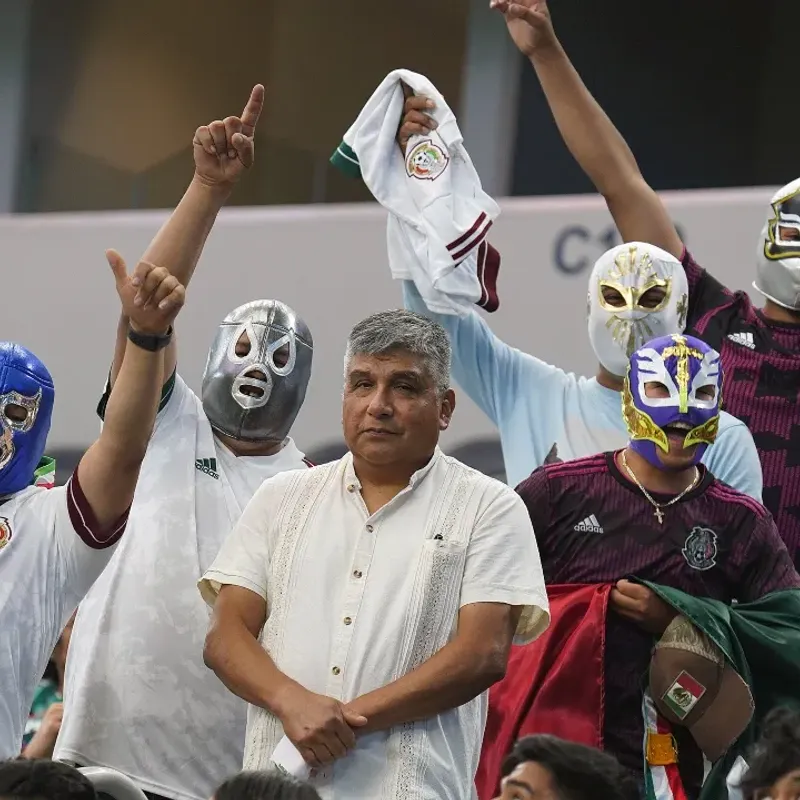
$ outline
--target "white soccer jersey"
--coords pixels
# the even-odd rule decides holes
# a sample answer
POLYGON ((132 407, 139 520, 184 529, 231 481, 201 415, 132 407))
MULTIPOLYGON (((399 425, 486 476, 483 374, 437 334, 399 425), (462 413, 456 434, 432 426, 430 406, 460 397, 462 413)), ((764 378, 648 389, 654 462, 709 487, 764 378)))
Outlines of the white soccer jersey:
POLYGON ((241 769, 246 721, 246 704, 231 693, 203 663, 202 652, 210 615, 195 586, 248 502, 264 480, 286 470, 308 469, 302 455, 290 439, 275 456, 237 457, 215 438, 198 398, 178 376, 168 383, 138 484, 125 537, 112 562, 81 605, 72 634, 66 679, 64 720, 56 747, 56 757, 83 765, 112 767, 128 775, 145 791, 180 800, 207 800, 223 780, 241 769))
POLYGON ((30 487, 0 502, 0 761, 17 756, 21 749, 24 730, 36 687, 43 674, 54 647, 64 627, 80 601, 109 561, 125 526, 124 516, 109 534, 100 532, 75 474, 67 486, 50 489, 30 487))

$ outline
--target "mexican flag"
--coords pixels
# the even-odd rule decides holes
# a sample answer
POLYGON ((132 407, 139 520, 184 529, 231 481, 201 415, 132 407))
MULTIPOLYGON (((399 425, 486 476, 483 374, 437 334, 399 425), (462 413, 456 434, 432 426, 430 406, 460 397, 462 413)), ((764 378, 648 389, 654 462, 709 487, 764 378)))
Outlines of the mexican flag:
MULTIPOLYGON (((488 717, 476 783, 479 800, 490 800, 498 795, 502 762, 516 740, 528 734, 545 733, 603 749, 603 707, 605 622, 611 585, 549 585, 551 625, 543 635, 529 645, 512 648, 505 679, 490 689, 488 717)), ((762 718, 776 706, 800 707, 800 589, 775 592, 752 602, 733 605, 689 595, 672 588, 643 582, 709 637, 751 689, 756 708, 750 726, 722 758, 708 766, 699 800, 718 800, 727 796, 726 779, 735 761, 755 741, 762 718)), ((647 800, 686 800, 677 766, 669 723, 658 713, 648 693, 642 695, 642 717, 649 745, 642 755, 647 800)), ((680 717, 685 717, 707 689, 684 673, 679 675, 669 689, 667 700, 680 717)))

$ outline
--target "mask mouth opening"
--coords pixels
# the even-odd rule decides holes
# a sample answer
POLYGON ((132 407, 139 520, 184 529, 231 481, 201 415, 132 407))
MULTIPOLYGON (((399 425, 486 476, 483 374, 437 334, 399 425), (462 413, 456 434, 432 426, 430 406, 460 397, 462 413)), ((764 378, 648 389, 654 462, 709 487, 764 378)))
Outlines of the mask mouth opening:
POLYGON ((663 427, 663 431, 669 436, 670 435, 680 436, 692 430, 692 426, 687 423, 681 422, 673 422, 663 427))
POLYGON ((265 386, 267 382, 267 377, 264 372, 256 369, 249 371, 242 376, 242 381, 238 387, 238 391, 245 396, 260 399, 265 396, 265 386), (246 381, 248 379, 252 380, 252 383, 246 381))

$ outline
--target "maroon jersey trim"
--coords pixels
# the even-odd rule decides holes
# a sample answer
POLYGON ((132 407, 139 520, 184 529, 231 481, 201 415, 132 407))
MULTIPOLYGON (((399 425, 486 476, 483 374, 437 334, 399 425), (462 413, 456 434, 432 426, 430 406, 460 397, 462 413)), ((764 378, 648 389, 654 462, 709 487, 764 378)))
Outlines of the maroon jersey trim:
POLYGON ((79 482, 77 468, 67 484, 67 505, 71 523, 76 533, 88 547, 99 550, 107 548, 115 544, 121 537, 124 532, 128 519, 129 509, 113 524, 106 529, 101 528, 79 482))

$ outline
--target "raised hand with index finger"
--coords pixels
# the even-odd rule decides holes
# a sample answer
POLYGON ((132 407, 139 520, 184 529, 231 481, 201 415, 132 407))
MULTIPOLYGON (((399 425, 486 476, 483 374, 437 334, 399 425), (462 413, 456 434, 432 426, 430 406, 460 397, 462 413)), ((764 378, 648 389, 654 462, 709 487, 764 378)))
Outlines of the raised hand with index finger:
POLYGON ((236 182, 244 171, 250 168, 254 161, 254 138, 256 126, 264 104, 265 90, 261 83, 253 87, 249 99, 240 117, 232 116, 217 120, 196 130, 193 142, 194 157, 197 177, 209 185, 232 184, 236 182))

